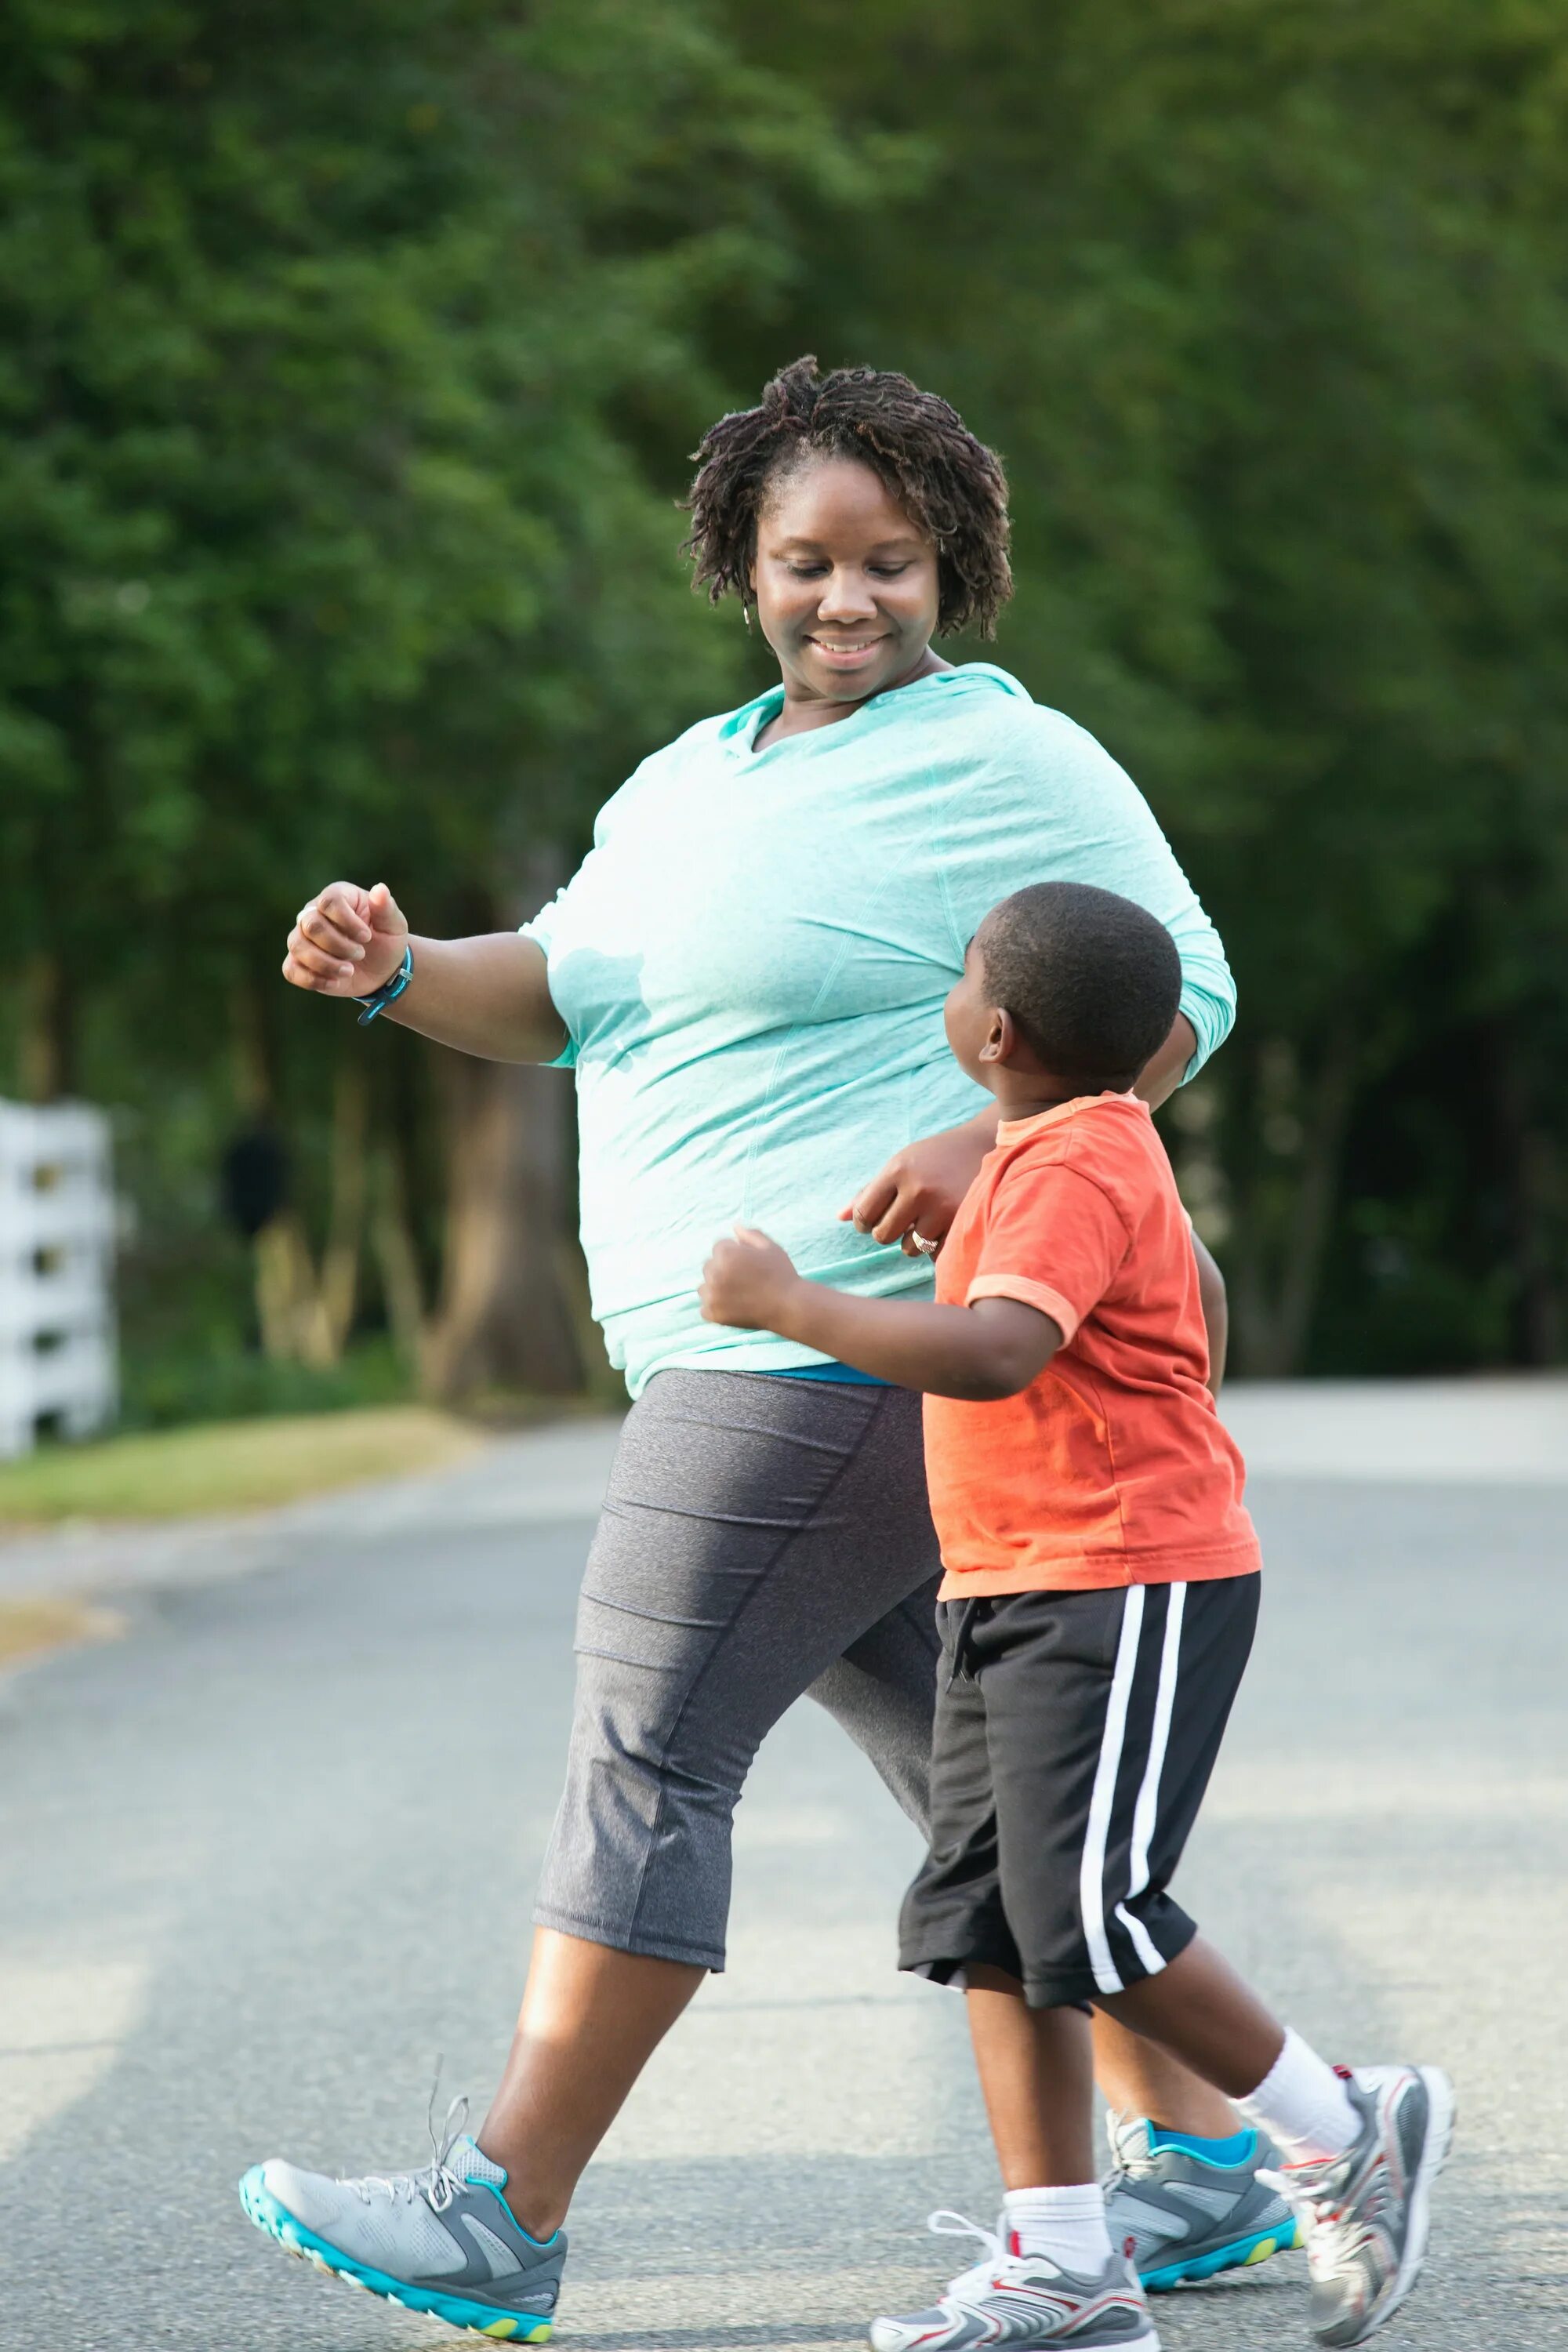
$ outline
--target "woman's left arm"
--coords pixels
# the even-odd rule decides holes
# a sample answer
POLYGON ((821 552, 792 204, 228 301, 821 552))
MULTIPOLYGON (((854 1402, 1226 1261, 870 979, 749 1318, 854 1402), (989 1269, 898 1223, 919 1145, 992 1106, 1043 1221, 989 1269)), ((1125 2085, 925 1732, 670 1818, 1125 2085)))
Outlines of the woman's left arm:
POLYGON ((1187 1015, 1179 1012, 1167 1040, 1143 1069, 1133 1090, 1154 1109, 1158 1109, 1181 1083, 1199 1047, 1195 1031, 1187 1015))
MULTIPOLYGON (((839 1214, 882 1244, 902 1243, 906 1255, 921 1255, 913 1235, 936 1244, 942 1239, 986 1152, 994 1146, 999 1114, 996 1104, 991 1102, 973 1119, 957 1128, 915 1140, 895 1154, 839 1214)), ((1176 1089, 1198 1049, 1195 1031, 1185 1014, 1179 1013, 1167 1040, 1141 1075, 1134 1090, 1155 1109, 1176 1089)))
MULTIPOLYGON (((1029 707, 1026 718, 992 761, 978 761, 974 782, 953 793, 941 846, 955 965, 989 908, 1026 883, 1054 879, 1089 882, 1135 899, 1164 922, 1176 943, 1184 969, 1181 1008, 1169 1036, 1139 1079, 1136 1090, 1155 1108, 1223 1042, 1234 1021, 1235 988, 1217 933, 1136 785, 1095 740, 1058 714, 1029 707)), ((997 1114, 993 1103, 963 1126, 909 1144, 865 1184, 841 1215, 885 1244, 902 1240, 906 1254, 915 1255, 914 1234, 940 1242, 994 1138, 997 1114)))
POLYGON ((1236 992, 1220 939, 1148 803, 1129 775, 1093 737, 1058 713, 1028 705, 994 742, 993 755, 948 803, 939 847, 956 961, 989 908, 1012 891, 1034 882, 1064 881, 1094 885, 1132 899, 1156 917, 1173 935, 1182 963, 1181 1023, 1142 1080, 1138 1090, 1156 1104, 1203 1064, 1227 1036, 1235 1017, 1236 992))

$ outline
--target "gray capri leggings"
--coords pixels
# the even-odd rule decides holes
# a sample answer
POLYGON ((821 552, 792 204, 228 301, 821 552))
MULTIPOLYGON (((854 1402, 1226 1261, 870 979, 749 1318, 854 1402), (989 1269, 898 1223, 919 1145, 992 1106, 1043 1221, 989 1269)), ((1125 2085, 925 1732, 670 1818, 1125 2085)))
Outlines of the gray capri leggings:
POLYGON ((627 1416, 584 1577, 576 1627, 577 1681, 565 1788, 544 1864, 535 1917, 539 1924, 633 1953, 721 1969, 730 1895, 731 1814, 763 1735, 803 1693, 826 1706, 866 1753, 905 1812, 925 1829, 938 1643, 933 1605, 940 1563, 926 1497, 919 1396, 896 1389, 745 1373, 672 1370, 654 1378, 627 1416))

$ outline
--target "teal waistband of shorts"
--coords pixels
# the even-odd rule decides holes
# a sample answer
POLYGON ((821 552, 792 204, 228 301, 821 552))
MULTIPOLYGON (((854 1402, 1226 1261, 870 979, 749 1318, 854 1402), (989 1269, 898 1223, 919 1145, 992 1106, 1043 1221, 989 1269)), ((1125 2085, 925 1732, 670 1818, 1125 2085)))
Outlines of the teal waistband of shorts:
POLYGON ((769 1376, 829 1381, 847 1384, 888 1386, 892 1384, 858 1369, 835 1361, 826 1363, 795 1367, 756 1367, 769 1376))

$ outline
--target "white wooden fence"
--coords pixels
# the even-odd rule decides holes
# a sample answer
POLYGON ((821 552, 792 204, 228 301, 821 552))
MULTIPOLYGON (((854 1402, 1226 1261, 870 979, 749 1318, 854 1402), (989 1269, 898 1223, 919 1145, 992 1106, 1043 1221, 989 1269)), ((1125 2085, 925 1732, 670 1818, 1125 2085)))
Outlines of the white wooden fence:
POLYGON ((109 1122, 103 1113, 76 1103, 35 1107, 0 1102, 0 1459, 28 1452, 44 1422, 74 1437, 88 1434, 112 1418, 118 1399, 111 1277, 115 1223, 109 1122))

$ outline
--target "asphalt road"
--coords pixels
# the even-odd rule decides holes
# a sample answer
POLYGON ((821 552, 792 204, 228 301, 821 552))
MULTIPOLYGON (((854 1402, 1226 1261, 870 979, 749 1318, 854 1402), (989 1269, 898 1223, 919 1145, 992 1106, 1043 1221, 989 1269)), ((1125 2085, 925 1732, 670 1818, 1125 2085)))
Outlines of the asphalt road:
MULTIPOLYGON (((0 1696, 0 2347, 54 2352, 71 2342, 244 2352, 385 2352, 457 2339, 286 2261, 243 2221, 233 2184, 248 2161, 273 2151, 342 2170, 417 2162, 435 2057, 481 2107, 507 2041, 567 1725, 573 1595, 588 1534, 571 1478, 511 1493, 504 1452, 479 1479, 334 1508, 252 1540, 243 1576, 184 1549, 178 1581, 132 1599, 125 1638, 45 1661, 0 1696)), ((1424 2288, 1381 2342, 1471 2352, 1568 2346, 1568 2020, 1561 1978, 1568 1937, 1567 1486, 1264 1477, 1253 1488, 1271 1568, 1261 1643, 1182 1885, 1187 1905, 1302 2030, 1335 2055, 1436 2059, 1457 2077, 1461 2122, 1424 2288)), ((891 1923, 916 1844, 868 1770, 826 1720, 803 1706, 770 1742, 741 1811, 731 1970, 708 1987, 647 2078, 580 2197, 559 2341, 591 2352, 703 2352, 853 2345, 868 2313, 923 2302, 964 2252, 923 2234, 927 2210, 946 2203, 988 2220, 997 2194, 963 2047, 960 2000, 894 1974, 891 1923)), ((1167 2352, 1265 2352, 1308 2341, 1299 2257, 1160 2304, 1167 2352)))

